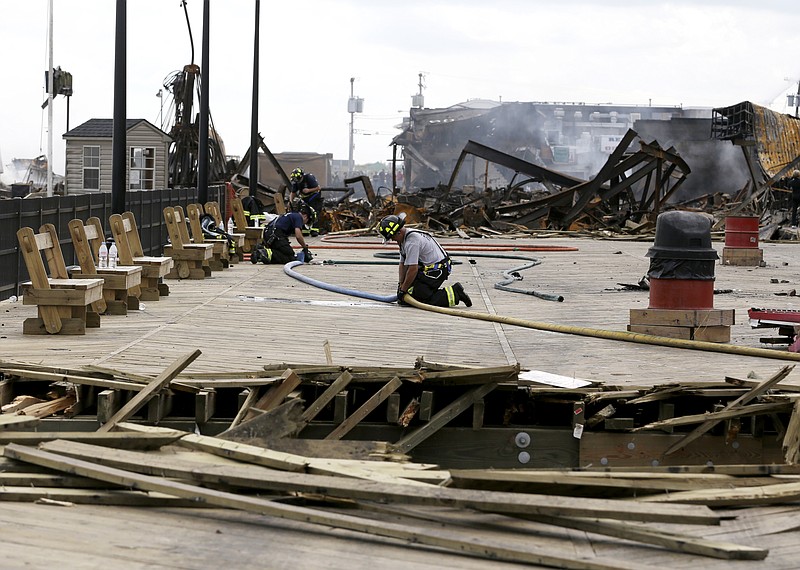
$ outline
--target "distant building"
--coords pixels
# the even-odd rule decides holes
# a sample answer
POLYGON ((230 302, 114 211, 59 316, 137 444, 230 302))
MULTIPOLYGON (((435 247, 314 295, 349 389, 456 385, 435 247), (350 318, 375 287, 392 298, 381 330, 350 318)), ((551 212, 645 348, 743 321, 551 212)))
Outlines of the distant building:
MULTIPOLYGON (((72 194, 110 192, 112 185, 112 153, 113 119, 92 119, 72 129, 63 135, 66 142, 65 193, 72 194)), ((168 172, 170 136, 144 119, 126 119, 126 188, 130 190, 150 190, 168 188, 168 172)))
MULTIPOLYGON (((296 168, 302 168, 304 172, 314 174, 321 187, 329 186, 332 178, 331 169, 332 153, 299 152, 282 152, 273 154, 287 176, 296 168)), ((283 181, 266 155, 259 152, 258 175, 259 183, 274 189, 279 190, 283 185, 283 181)), ((243 161, 239 167, 239 173, 248 176, 249 161, 243 161)))

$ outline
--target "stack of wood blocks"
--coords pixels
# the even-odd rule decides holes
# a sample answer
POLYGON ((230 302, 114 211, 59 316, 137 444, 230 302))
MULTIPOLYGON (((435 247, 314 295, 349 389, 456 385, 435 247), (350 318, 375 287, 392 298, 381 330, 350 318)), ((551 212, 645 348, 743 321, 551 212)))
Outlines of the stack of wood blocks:
POLYGON ((731 337, 730 330, 735 321, 735 309, 653 309, 630 309, 630 323, 627 327, 627 331, 671 338, 722 343, 729 342, 731 337))

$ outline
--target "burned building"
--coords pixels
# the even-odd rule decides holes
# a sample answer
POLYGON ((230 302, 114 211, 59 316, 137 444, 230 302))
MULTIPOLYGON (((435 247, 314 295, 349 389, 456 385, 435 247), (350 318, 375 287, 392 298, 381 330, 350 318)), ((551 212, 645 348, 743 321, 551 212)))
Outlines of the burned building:
MULTIPOLYGON (((727 145, 711 138, 711 109, 693 109, 670 106, 631 106, 606 104, 519 102, 504 103, 476 100, 441 109, 412 109, 403 131, 393 142, 403 149, 406 191, 447 182, 467 141, 474 141, 534 164, 582 180, 589 180, 601 169, 629 129, 635 129, 647 143, 656 140, 663 148, 673 148, 691 167, 693 174, 673 199, 681 199, 716 192, 736 192, 747 179, 747 168, 743 159, 727 145)), ((475 158, 461 166, 454 185, 481 188, 502 188, 514 183, 516 172, 475 158)))

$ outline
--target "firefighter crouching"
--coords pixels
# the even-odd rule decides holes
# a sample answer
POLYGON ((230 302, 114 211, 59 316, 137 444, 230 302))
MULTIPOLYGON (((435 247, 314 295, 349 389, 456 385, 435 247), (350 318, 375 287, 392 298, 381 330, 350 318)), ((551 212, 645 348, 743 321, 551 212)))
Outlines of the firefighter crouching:
POLYGON ((406 293, 419 302, 442 307, 453 307, 462 302, 468 307, 472 306, 471 298, 465 293, 462 285, 458 282, 440 289, 441 285, 449 278, 452 264, 449 256, 433 236, 426 232, 405 227, 405 214, 390 215, 383 218, 377 229, 386 242, 393 239, 399 246, 400 253, 398 291, 398 304, 405 305, 403 298, 406 293))
POLYGON ((298 212, 291 212, 278 216, 266 226, 262 235, 262 242, 255 249, 251 255, 251 262, 255 264, 260 262, 266 264, 284 264, 298 260, 307 263, 312 260, 312 256, 304 239, 302 231, 313 219, 313 211, 307 204, 303 204, 298 212), (301 247, 302 251, 296 255, 289 242, 289 237, 292 233, 301 247))

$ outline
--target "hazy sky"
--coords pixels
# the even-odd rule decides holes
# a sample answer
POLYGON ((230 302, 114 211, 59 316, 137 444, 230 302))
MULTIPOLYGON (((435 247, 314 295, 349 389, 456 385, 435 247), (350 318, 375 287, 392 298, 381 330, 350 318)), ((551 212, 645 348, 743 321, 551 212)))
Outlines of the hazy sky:
MULTIPOLYGON (((390 159, 390 142, 418 90, 419 74, 423 72, 425 107, 445 107, 472 99, 668 105, 721 107, 747 100, 789 113, 783 94, 796 90, 800 74, 800 12, 795 1, 691 0, 657 1, 485 0, 298 0, 279 2, 261 1, 259 129, 272 152, 297 151, 332 153, 336 159, 348 159, 350 78, 354 76, 354 95, 364 98, 364 112, 355 116, 355 162, 360 163, 390 159)), ((44 70, 48 67, 47 32, 47 0, 0 0, 0 66, 4 83, 0 99, 0 156, 6 165, 14 158, 32 158, 47 152, 44 70)), ((70 129, 92 118, 113 118, 115 0, 54 0, 54 64, 74 74, 74 95, 70 100, 70 129)), ((254 16, 255 0, 210 0, 210 106, 213 123, 223 138, 228 155, 244 155, 250 139, 254 16)), ((181 0, 127 0, 127 118, 144 118, 160 127, 158 91, 167 77, 192 61, 192 50, 181 0)), ((54 106, 54 170, 63 174, 67 100, 58 96, 54 106)), ((187 0, 197 65, 201 64, 203 0, 187 0)))

